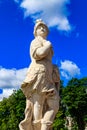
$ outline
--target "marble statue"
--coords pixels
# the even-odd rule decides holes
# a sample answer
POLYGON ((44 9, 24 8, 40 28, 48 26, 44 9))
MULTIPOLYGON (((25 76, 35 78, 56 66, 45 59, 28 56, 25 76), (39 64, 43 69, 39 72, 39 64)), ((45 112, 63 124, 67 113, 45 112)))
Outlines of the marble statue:
POLYGON ((24 120, 20 122, 19 126, 20 130, 52 130, 52 124, 56 114, 58 112, 59 106, 59 92, 60 80, 59 71, 56 65, 52 64, 53 49, 52 46, 51 42, 46 40, 46 38, 49 32, 49 30, 46 24, 40 19, 41 20, 37 20, 34 29, 34 33, 35 39, 31 42, 30 49, 31 63, 28 70, 26 77, 21 86, 21 88, 23 92, 26 97, 26 105, 25 114, 25 118, 24 120))

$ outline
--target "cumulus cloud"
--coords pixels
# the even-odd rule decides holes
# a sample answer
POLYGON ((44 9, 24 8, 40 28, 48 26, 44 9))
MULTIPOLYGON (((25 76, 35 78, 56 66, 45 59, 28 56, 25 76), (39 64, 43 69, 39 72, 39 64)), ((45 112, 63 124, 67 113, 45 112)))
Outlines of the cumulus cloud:
POLYGON ((6 87, 12 88, 16 88, 20 87, 21 83, 23 80, 25 76, 27 69, 28 68, 18 69, 20 70, 12 69, 0 68, 0 87, 3 88, 8 88, 6 87))
POLYGON ((3 88, 8 88, 6 87, 11 88, 16 88, 20 87, 21 83, 25 77, 27 69, 27 68, 20 69, 18 70, 14 69, 10 69, 2 68, 1 66, 0 71, 0 87, 3 88))
MULTIPOLYGON (((32 18, 33 18, 34 21, 39 18, 43 19, 47 24, 50 27, 55 27, 59 30, 64 31, 69 31, 71 30, 71 26, 68 19, 69 12, 67 8, 67 4, 70 4, 70 0, 45 0, 41 1, 43 0, 23 0, 20 5, 20 7, 24 9, 25 17, 30 16, 32 18)), ((17 1, 18 3, 18 0, 14 0, 17 1)))
POLYGON ((20 69, 18 70, 14 69, 10 69, 2 68, 1 66, 0 71, 0 89, 1 87, 3 89, 3 93, 0 94, 0 99, 1 101, 3 97, 7 97, 12 94, 13 90, 18 90, 16 89, 20 88, 20 86, 24 79, 27 71, 27 68, 20 69))
POLYGON ((75 76, 80 75, 80 69, 74 62, 67 60, 63 61, 61 61, 61 67, 60 68, 61 76, 66 77, 64 78, 69 79, 75 76))

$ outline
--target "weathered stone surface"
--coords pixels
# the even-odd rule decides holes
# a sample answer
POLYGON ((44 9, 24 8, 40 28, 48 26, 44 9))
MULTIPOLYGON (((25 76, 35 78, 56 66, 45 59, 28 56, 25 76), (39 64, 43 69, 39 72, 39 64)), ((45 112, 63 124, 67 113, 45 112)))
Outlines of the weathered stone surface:
POLYGON ((46 25, 42 20, 38 20, 34 28, 34 34, 35 38, 31 43, 30 49, 30 53, 31 59, 32 61, 30 65, 25 79, 23 83, 22 84, 21 88, 26 97, 26 105, 25 114, 25 118, 19 125, 20 130, 51 130, 51 127, 56 114, 58 112, 59 104, 59 93, 60 79, 59 72, 57 66, 52 64, 53 49, 52 46, 51 42, 46 40, 46 38, 48 34, 49 31, 47 26, 46 25))

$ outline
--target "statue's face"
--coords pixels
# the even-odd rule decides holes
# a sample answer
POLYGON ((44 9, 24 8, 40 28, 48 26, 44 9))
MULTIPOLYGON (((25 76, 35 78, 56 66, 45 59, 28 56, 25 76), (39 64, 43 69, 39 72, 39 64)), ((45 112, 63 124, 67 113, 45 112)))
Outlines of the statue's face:
POLYGON ((38 36, 42 36, 44 39, 47 35, 47 30, 45 26, 44 25, 40 25, 37 27, 36 34, 38 36))

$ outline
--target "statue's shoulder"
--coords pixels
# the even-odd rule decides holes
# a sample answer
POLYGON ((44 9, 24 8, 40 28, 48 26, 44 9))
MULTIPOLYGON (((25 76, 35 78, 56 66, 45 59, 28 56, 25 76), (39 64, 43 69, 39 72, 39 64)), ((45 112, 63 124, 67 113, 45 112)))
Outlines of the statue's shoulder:
POLYGON ((37 38, 36 38, 32 40, 31 44, 31 48, 35 48, 43 46, 42 45, 41 41, 37 38))
POLYGON ((33 45, 39 44, 39 40, 36 38, 31 41, 31 45, 32 45, 35 44, 33 45))
POLYGON ((36 38, 31 41, 31 45, 36 43, 36 38))

